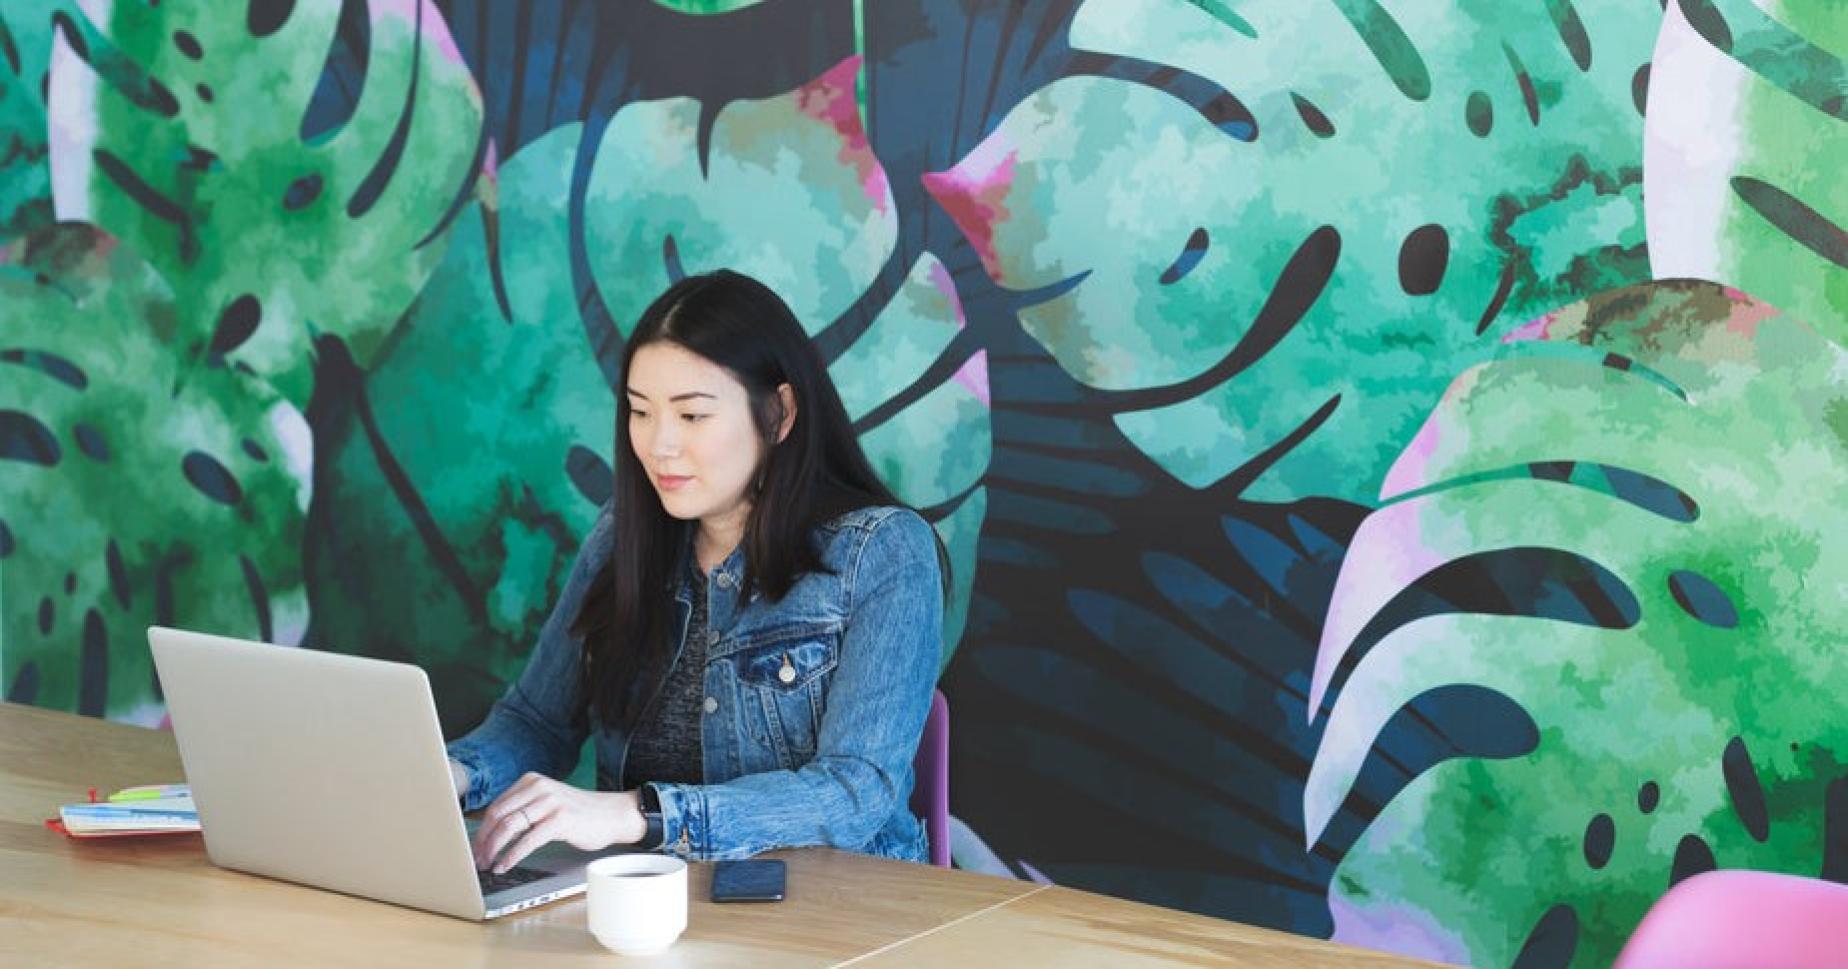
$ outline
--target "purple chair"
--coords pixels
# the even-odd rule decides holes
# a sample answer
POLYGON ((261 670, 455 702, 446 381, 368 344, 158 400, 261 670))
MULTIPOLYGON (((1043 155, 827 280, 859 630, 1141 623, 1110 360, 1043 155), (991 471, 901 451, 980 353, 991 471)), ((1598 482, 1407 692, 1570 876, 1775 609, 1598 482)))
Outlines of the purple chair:
POLYGON ((935 690, 927 719, 914 760, 915 783, 910 802, 910 811, 924 820, 929 841, 931 863, 939 867, 951 868, 951 855, 948 825, 949 817, 949 710, 946 697, 941 690, 935 690))
POLYGON ((1744 870, 1717 870, 1693 876, 1675 885, 1652 906, 1617 957, 1615 969, 1697 969, 1701 967, 1806 968, 1843 966, 1842 926, 1848 923, 1848 885, 1799 876, 1744 870))

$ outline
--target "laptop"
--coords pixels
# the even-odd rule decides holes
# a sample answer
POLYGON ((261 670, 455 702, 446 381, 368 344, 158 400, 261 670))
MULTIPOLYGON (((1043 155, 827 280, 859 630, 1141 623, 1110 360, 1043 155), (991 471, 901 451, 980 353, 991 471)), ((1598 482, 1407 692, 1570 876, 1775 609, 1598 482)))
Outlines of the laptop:
POLYGON ((475 871, 469 830, 455 796, 432 694, 425 671, 412 665, 260 643, 160 627, 149 627, 149 640, 183 765, 198 810, 208 855, 218 866, 471 920, 490 919, 584 892, 584 866, 595 856, 556 842, 541 849, 501 876, 475 871))

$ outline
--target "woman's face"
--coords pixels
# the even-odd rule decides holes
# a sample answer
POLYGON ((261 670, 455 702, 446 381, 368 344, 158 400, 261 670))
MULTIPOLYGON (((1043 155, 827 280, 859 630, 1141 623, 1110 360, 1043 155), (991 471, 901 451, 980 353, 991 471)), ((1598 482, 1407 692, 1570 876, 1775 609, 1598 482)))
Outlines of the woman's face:
POLYGON ((752 418, 749 397, 745 387, 722 367, 671 342, 653 342, 638 349, 631 358, 626 388, 630 411, 628 430, 631 445, 667 512, 677 519, 741 526, 748 511, 750 487, 763 458, 764 442, 752 418))

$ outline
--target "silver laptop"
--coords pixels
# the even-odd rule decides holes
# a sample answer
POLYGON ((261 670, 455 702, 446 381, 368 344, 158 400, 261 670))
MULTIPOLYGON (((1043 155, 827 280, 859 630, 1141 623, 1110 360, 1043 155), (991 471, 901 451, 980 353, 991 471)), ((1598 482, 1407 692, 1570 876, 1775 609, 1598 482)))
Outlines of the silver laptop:
POLYGON ((583 892, 584 867, 593 856, 557 843, 537 851, 504 877, 481 874, 474 868, 467 827, 454 794, 432 693, 425 672, 413 665, 279 646, 152 626, 148 636, 183 764, 198 809, 208 855, 220 866, 468 919, 489 919, 583 892))

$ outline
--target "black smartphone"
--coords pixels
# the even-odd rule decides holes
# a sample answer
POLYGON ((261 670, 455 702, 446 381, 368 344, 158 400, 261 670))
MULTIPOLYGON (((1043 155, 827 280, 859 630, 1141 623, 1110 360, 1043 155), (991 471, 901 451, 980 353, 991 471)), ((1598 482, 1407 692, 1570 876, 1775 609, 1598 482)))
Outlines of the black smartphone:
POLYGON ((779 901, 785 898, 785 861, 778 859, 721 860, 715 864, 711 888, 711 897, 714 902, 753 901, 779 901))

